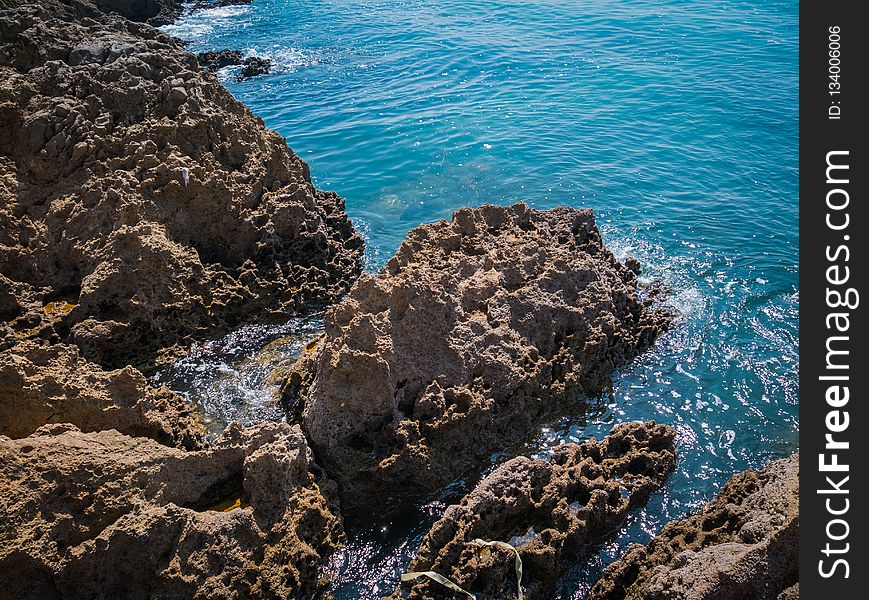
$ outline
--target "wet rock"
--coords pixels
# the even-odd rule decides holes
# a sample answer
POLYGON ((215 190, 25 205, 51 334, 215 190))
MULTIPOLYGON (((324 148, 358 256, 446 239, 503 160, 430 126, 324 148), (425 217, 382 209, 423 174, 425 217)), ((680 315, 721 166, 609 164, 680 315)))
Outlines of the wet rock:
MULTIPOLYGON (((617 425, 605 439, 563 446, 547 461, 519 457, 506 462, 485 478, 458 504, 449 507, 424 538, 420 550, 410 566, 409 571, 433 571, 446 577, 479 599, 511 599, 517 596, 515 553, 507 547, 480 546, 475 540, 506 542, 515 548, 521 558, 523 592, 528 600, 551 598, 558 582, 587 546, 601 543, 618 528, 630 508, 644 505, 650 496, 675 469, 674 430, 668 426, 648 422, 617 425)), ((453 598, 452 594, 444 587, 427 579, 407 583, 410 600, 453 598)), ((397 592, 391 597, 396 600, 402 596, 397 592)))
POLYGON ((251 57, 244 60, 242 69, 236 77, 237 82, 241 82, 251 77, 269 73, 273 62, 269 58, 251 57))
POLYGON ((156 388, 148 385, 144 376, 131 366, 109 372, 82 358, 75 347, 63 344, 43 345, 32 342, 25 342, 0 355, 0 434, 15 438, 28 437, 44 424, 70 423, 86 432, 114 429, 131 436, 151 438, 163 444, 190 449, 199 448, 205 432, 190 407, 181 397, 164 387, 156 388))
POLYGON ((591 211, 563 207, 541 212, 519 203, 511 207, 486 206, 456 211, 451 222, 443 221, 414 229, 382 272, 361 277, 347 297, 325 315, 325 335, 312 352, 305 355, 284 384, 283 399, 288 415, 297 415, 324 465, 341 485, 343 506, 363 505, 393 496, 424 497, 528 434, 543 417, 568 406, 574 410, 582 404, 580 394, 597 394, 609 387, 611 372, 650 346, 668 326, 669 315, 639 299, 637 276, 604 246, 591 211))
POLYGON ((290 598, 314 596, 321 587, 316 566, 342 540, 341 525, 322 490, 330 486, 311 475, 311 456, 300 430, 284 425, 269 424, 246 429, 232 424, 211 449, 190 452, 169 448, 147 439, 128 437, 116 431, 82 433, 70 425, 47 425, 28 438, 14 440, 0 436, 0 552, 0 568, 4 574, 4 595, 22 600, 105 598, 290 598))
POLYGON ((229 66, 241 65, 244 61, 243 53, 239 50, 233 50, 226 49, 219 51, 211 51, 198 54, 197 59, 200 65, 210 71, 215 72, 220 69, 229 66))
POLYGON ((632 545, 624 556, 610 566, 590 594, 590 600, 736 600, 747 598, 755 600, 782 600, 799 597, 798 577, 799 499, 799 455, 795 454, 789 458, 773 462, 759 472, 749 470, 735 475, 699 513, 666 525, 658 536, 646 546, 632 545))
POLYGON ((362 241, 351 225, 340 196, 314 188, 307 166, 277 133, 271 131, 172 39, 148 26, 100 11, 87 2, 8 0, 0 13, 0 216, 0 276, 13 284, 12 296, 0 291, 0 308, 7 317, 23 306, 26 312, 6 321, 1 334, 59 339, 79 346, 84 357, 111 369, 129 364, 148 366, 160 358, 161 351, 221 333, 253 319, 282 319, 328 305, 345 293, 362 269, 362 241), (58 297, 75 308, 49 323, 40 313, 42 307, 58 297), (25 288, 31 298, 18 297, 25 288))

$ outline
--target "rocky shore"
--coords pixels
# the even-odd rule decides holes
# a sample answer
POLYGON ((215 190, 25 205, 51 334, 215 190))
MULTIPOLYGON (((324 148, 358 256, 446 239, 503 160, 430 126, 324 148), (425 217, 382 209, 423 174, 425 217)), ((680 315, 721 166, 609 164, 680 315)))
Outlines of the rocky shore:
POLYGON ((328 305, 345 293, 362 269, 362 242, 345 214, 343 200, 334 193, 314 189, 307 165, 290 150, 281 136, 269 130, 173 40, 150 27, 113 15, 106 15, 84 1, 5 2, 0 73, 0 192, 4 225, 0 247, 5 333, 1 348, 30 337, 76 344, 84 357, 109 368, 149 364, 159 351, 222 332, 249 319, 283 318, 328 305))
MULTIPOLYGON (((524 598, 547 598, 584 549, 600 543, 663 485, 676 466, 675 430, 655 422, 619 424, 605 438, 560 447, 548 461, 517 456, 480 477, 494 456, 509 455, 549 417, 584 411, 583 399, 610 390, 612 376, 669 329, 674 316, 656 300, 658 289, 640 283, 637 260, 618 261, 604 244, 591 211, 562 207, 543 212, 522 204, 461 209, 448 221, 419 226, 380 273, 363 274, 363 244, 336 193, 315 189, 306 163, 221 85, 212 72, 241 53, 196 57, 154 27, 175 20, 184 8, 177 0, 0 0, 0 514, 0 599, 185 598, 327 598, 324 564, 344 540, 345 523, 394 500, 417 506, 460 477, 468 477, 470 492, 445 511, 424 538, 410 569, 437 573, 483 599, 519 595, 520 563, 524 598), (324 334, 307 346, 280 389, 289 424, 230 425, 215 442, 207 442, 196 411, 178 394, 150 383, 146 375, 190 346, 246 323, 278 321, 326 309, 324 334)), ((647 547, 635 546, 610 568, 591 593, 594 600, 653 598, 792 598, 799 595, 793 562, 798 524, 798 457, 736 476, 700 514, 669 525, 647 547)), ((457 598, 431 578, 412 578, 390 598, 457 598)), ((193 9, 244 1, 211 0, 193 9)))
POLYGON ((346 215, 341 197, 313 187, 307 165, 174 40, 140 21, 151 20, 172 3, 52 0, 36 3, 2 0, 0 4, 0 375, 0 569, 5 575, 0 598, 219 598, 316 596, 322 586, 318 568, 344 535, 333 486, 316 463, 300 430, 283 425, 232 426, 212 445, 204 443, 198 417, 177 393, 150 385, 143 374, 191 343, 253 320, 284 319, 331 304, 347 291, 362 269, 363 244, 346 215))

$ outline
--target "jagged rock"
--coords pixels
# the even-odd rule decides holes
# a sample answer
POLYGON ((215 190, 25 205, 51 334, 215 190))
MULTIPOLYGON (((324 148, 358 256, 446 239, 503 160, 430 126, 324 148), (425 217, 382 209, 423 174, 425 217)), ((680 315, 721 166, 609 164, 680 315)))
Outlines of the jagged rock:
POLYGON ((151 364, 159 350, 217 334, 250 319, 280 319, 327 305, 345 293, 362 269, 362 238, 354 231, 338 195, 313 188, 307 165, 288 148, 284 139, 270 130, 173 40, 149 26, 101 12, 83 0, 1 1, 0 22, 0 218, 0 274, 18 290, 29 289, 30 299, 13 302, 4 291, 0 300, 7 313, 26 303, 29 312, 5 323, 3 334, 58 339, 78 345, 86 358, 107 367, 151 364), (43 307, 60 300, 72 309, 47 321, 43 307))
POLYGON ((799 454, 775 462, 758 472, 749 470, 736 475, 724 485, 715 498, 695 515, 667 524, 658 536, 646 546, 634 545, 618 560, 610 566, 591 592, 589 600, 769 600, 799 598, 798 577, 799 503, 799 454))
POLYGON ((320 488, 330 487, 321 479, 318 487, 309 450, 299 429, 273 424, 244 429, 233 423, 211 449, 189 452, 167 447, 148 439, 129 437, 115 431, 82 433, 70 425, 47 425, 23 440, 0 439, 0 571, 5 575, 0 597, 27 600, 118 598, 296 598, 315 594, 321 587, 316 566, 342 539, 340 522, 320 488))
MULTIPOLYGON (((551 598, 558 582, 586 546, 600 543, 617 528, 630 508, 643 505, 675 469, 674 428, 648 422, 617 425, 605 439, 563 446, 547 461, 519 457, 506 462, 485 478, 458 504, 449 507, 424 538, 420 550, 410 566, 409 571, 433 571, 446 577, 479 599, 513 599, 518 595, 514 552, 508 548, 479 546, 473 542, 478 539, 506 542, 516 548, 521 558, 523 591, 527 600, 544 600, 551 598)), ((409 583, 409 600, 457 598, 443 586, 425 579, 409 583)), ((397 592, 391 597, 397 600, 402 596, 397 592)))
POLYGON ((133 21, 146 22, 154 26, 160 26, 170 24, 182 15, 184 9, 183 0, 92 0, 97 7, 106 12, 115 12, 133 21))
POLYGON ((134 437, 148 437, 166 445, 193 449, 201 447, 204 430, 184 400, 164 387, 156 388, 149 386, 144 376, 131 366, 106 372, 101 367, 82 358, 75 347, 63 344, 41 345, 31 342, 25 342, 0 355, 0 435, 18 438, 29 436, 44 424, 70 423, 86 432, 113 429, 134 437))
POLYGON ((363 276, 344 300, 325 314, 325 334, 313 352, 307 352, 285 382, 282 396, 288 415, 297 415, 323 464, 341 486, 343 507, 381 501, 390 496, 425 496, 527 435, 542 418, 565 406, 581 406, 580 393, 597 394, 609 386, 611 372, 645 349, 669 326, 668 314, 639 299, 636 273, 622 264, 604 247, 591 211, 565 208, 541 211, 519 204, 509 207, 486 206, 456 211, 451 222, 442 221, 413 230, 381 273, 363 276))
POLYGON ((212 72, 216 71, 227 66, 241 65, 244 61, 243 53, 239 50, 233 50, 225 49, 220 51, 211 51, 198 54, 197 59, 201 66, 212 72))
POLYGON ((243 81, 251 77, 269 73, 273 62, 269 58, 250 57, 244 60, 243 67, 235 79, 239 82, 243 81))

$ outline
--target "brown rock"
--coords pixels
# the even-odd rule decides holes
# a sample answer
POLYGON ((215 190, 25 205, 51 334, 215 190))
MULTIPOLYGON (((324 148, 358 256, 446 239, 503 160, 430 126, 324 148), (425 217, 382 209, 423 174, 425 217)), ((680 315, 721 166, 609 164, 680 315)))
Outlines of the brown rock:
POLYGON ((344 507, 383 500, 387 495, 425 496, 477 465, 489 455, 522 439, 541 418, 563 407, 581 405, 580 393, 597 394, 608 387, 611 373, 647 347, 668 327, 668 316, 639 299, 636 273, 619 263, 603 245, 591 211, 562 208, 539 212, 521 204, 510 207, 487 206, 456 211, 451 222, 443 221, 414 229, 382 272, 362 277, 344 300, 325 315, 325 335, 311 356, 305 356, 285 384, 283 397, 288 414, 301 414, 303 426, 324 465, 340 484, 344 507))
POLYGON ((74 346, 59 344, 51 346, 25 342, 0 355, 0 435, 18 438, 29 436, 44 424, 70 423, 85 432, 113 429, 134 437, 148 437, 167 445, 194 449, 200 447, 204 430, 184 400, 164 387, 156 388, 149 386, 144 376, 131 366, 109 372, 82 358, 74 346))
MULTIPOLYGON (((446 577, 480 599, 512 599, 518 595, 514 551, 503 547, 483 547, 473 542, 477 539, 503 541, 515 547, 522 560, 522 581, 525 599, 550 599, 557 583, 587 545, 600 543, 621 523, 630 508, 643 505, 675 468, 674 431, 671 427, 648 422, 617 425, 605 439, 560 447, 549 462, 521 457, 508 461, 482 480, 458 505, 450 506, 425 537, 417 556, 411 564, 409 571, 433 571, 446 577)), ((409 589, 409 600, 453 598, 444 586, 419 578, 409 589)))
POLYGON ((104 13, 82 0, 33 2, 3 0, 0 11, 0 216, 0 274, 18 290, 31 290, 29 313, 14 315, 22 303, 0 290, 0 307, 7 325, 20 336, 56 337, 79 345, 84 357, 107 367, 150 364, 159 350, 222 332, 248 319, 281 319, 327 305, 345 293, 362 269, 362 242, 347 217, 341 197, 313 188, 306 164, 288 148, 284 139, 271 131, 173 40, 148 26, 104 13), (72 308, 49 324, 41 313, 42 307, 59 300, 72 308))
POLYGON ((747 598, 754 600, 772 600, 798 597, 798 569, 799 507, 799 455, 795 454, 789 458, 773 462, 760 472, 749 470, 735 475, 698 514, 667 524, 658 536, 646 546, 633 545, 620 560, 612 564, 592 590, 588 600, 739 600, 747 598))
POLYGON ((272 424, 243 429, 233 423, 211 449, 191 452, 170 448, 144 438, 132 438, 114 431, 83 433, 69 425, 45 426, 28 438, 13 440, 0 436, 0 568, 5 577, 0 597, 27 600, 114 598, 294 598, 316 593, 321 586, 316 569, 322 557, 334 550, 342 535, 339 521, 310 471, 314 464, 299 428, 272 424))

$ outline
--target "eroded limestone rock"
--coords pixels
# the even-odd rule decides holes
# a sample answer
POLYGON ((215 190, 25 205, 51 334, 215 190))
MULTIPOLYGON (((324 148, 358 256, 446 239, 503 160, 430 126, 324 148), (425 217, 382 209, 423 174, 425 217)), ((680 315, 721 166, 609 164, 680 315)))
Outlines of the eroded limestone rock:
POLYGON ((341 485, 345 507, 382 500, 390 495, 425 496, 527 435, 544 416, 566 406, 581 407, 580 394, 596 394, 607 388, 613 371, 650 346, 669 325, 668 314, 640 298, 636 261, 625 267, 604 246, 591 211, 563 207, 541 212, 519 204, 509 207, 490 206, 456 211, 451 222, 443 221, 414 229, 382 272, 361 277, 347 297, 325 315, 325 335, 311 352, 306 352, 285 383, 283 397, 289 416, 297 415, 324 465, 341 485))
MULTIPOLYGON (((70 425, 47 425, 28 438, 13 440, 0 436, 0 564, 4 582, 0 596, 28 600, 115 598, 293 598, 316 594, 321 586, 316 569, 322 558, 333 550, 343 537, 340 522, 318 484, 308 446, 298 428, 271 424, 244 429, 233 423, 210 449, 192 452, 167 447, 145 438, 133 438, 114 431, 83 433, 70 425)), ((321 477, 319 485, 328 490, 329 482, 321 477)))
POLYGON ((347 291, 362 268, 362 241, 348 220, 341 197, 313 188, 307 166, 277 133, 271 131, 171 38, 144 24, 102 12, 86 2, 3 0, 0 21, 0 216, 0 273, 8 283, 0 293, 4 345, 11 335, 60 339, 78 345, 86 358, 108 367, 148 364, 161 349, 217 334, 250 319, 284 318, 331 303, 347 291), (70 307, 68 312, 50 319, 43 308, 58 301, 70 307))
MULTIPOLYGON (((410 565, 409 571, 433 571, 446 577, 480 599, 512 599, 518 596, 514 552, 508 548, 476 545, 475 540, 508 542, 521 556, 523 592, 528 600, 550 599, 558 581, 575 562, 586 546, 600 543, 620 525, 630 508, 643 505, 675 469, 674 428, 649 422, 617 425, 605 439, 563 446, 547 461, 519 457, 506 462, 485 478, 457 505, 450 506, 425 537, 417 556, 410 565)), ((453 598, 452 592, 426 578, 408 585, 410 600, 453 598)), ((397 591, 392 598, 402 598, 397 591)))
POLYGON ((624 556, 610 566, 590 594, 589 600, 764 600, 798 598, 799 484, 799 457, 796 453, 789 458, 773 462, 760 472, 749 470, 735 475, 699 513, 667 525, 647 546, 633 545, 624 556))
POLYGON ((189 406, 181 397, 164 387, 151 387, 140 372, 131 366, 109 371, 82 358, 75 347, 66 344, 42 345, 32 342, 24 342, 0 354, 0 434, 15 438, 27 437, 45 424, 70 423, 85 432, 113 429, 134 437, 149 437, 163 444, 191 449, 199 448, 205 432, 189 406))

